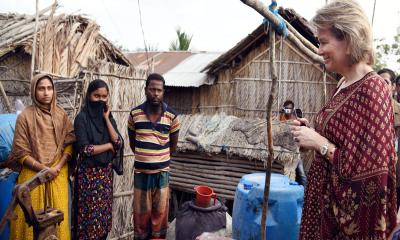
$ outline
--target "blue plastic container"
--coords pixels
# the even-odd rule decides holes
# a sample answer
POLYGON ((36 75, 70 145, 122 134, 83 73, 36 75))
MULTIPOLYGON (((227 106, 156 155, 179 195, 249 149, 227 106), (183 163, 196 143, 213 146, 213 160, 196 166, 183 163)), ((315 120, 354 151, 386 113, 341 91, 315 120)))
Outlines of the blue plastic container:
MULTIPOLYGON (((0 163, 6 160, 11 150, 13 141, 17 114, 0 114, 0 163)), ((11 201, 12 197, 12 190, 16 182, 17 176, 18 178, 18 173, 14 172, 10 172, 0 178, 0 191, 1 195, 0 200, 0 219, 2 218, 11 201)), ((10 232, 9 222, 4 229, 4 231, 0 233, 0 240, 8 240, 10 232)))
POLYGON ((16 121, 17 117, 17 114, 0 114, 0 162, 2 162, 6 160, 8 156, 12 146, 15 128, 16 121))
MULTIPOLYGON (((271 240, 293 240, 298 239, 304 195, 304 188, 293 181, 290 181, 288 177, 278 174, 272 174, 271 179, 267 218, 267 222, 266 239, 271 240)), ((256 240, 260 239, 260 229, 262 214, 262 210, 263 196, 265 184, 265 173, 256 173, 243 176, 238 185, 236 191, 233 209, 233 220, 232 224, 233 236, 234 240, 256 240)))
MULTIPOLYGON (((17 176, 18 178, 18 173, 14 172, 12 172, 12 173, 5 177, 0 177, 0 189, 1 193, 0 202, 0 219, 2 218, 10 204, 12 199, 12 190, 16 182, 17 176)), ((0 233, 0 240, 8 240, 10 233, 9 224, 8 222, 2 233, 0 233)))

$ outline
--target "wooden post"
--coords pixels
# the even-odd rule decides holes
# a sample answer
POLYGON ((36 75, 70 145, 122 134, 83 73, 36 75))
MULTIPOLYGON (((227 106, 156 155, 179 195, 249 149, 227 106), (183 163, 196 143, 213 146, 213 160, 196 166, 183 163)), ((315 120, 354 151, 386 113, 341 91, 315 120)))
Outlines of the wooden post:
POLYGON ((265 184, 263 201, 262 216, 260 230, 260 239, 266 239, 266 227, 268 207, 269 193, 270 187, 270 183, 272 168, 272 162, 274 158, 273 142, 272 133, 272 108, 273 102, 276 96, 277 78, 275 66, 275 31, 270 26, 269 33, 270 59, 270 73, 272 81, 271 88, 267 104, 267 126, 268 148, 268 157, 267 162, 265 184))
POLYGON ((373 27, 374 23, 375 14, 376 4, 376 0, 374 0, 374 5, 373 10, 371 23, 371 27, 373 27))
POLYGON ((11 103, 10 102, 7 95, 6 94, 5 90, 1 81, 0 82, 0 91, 4 99, 6 107, 8 112, 11 113, 12 111, 11 103))
MULTIPOLYGON (((322 57, 315 53, 315 49, 311 49, 304 44, 303 44, 302 40, 297 37, 292 31, 290 30, 294 28, 288 27, 288 34, 287 39, 288 39, 314 62, 323 64, 323 60, 322 57)), ((268 19, 268 20, 274 27, 278 26, 280 21, 274 14, 270 12, 265 4, 264 4, 259 0, 241 0, 241 3, 242 2, 255 10, 263 16, 268 19)))
POLYGON ((36 0, 36 1, 35 26, 33 42, 32 48, 32 52, 31 69, 31 81, 33 78, 35 67, 35 63, 37 39, 37 34, 39 19, 39 0, 36 0))

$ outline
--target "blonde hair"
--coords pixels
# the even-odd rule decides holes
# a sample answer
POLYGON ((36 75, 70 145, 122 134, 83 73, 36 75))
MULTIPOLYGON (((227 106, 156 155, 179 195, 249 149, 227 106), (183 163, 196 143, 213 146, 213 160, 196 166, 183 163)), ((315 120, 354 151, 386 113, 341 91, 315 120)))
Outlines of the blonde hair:
POLYGON ((336 0, 319 9, 311 21, 315 28, 324 28, 329 27, 331 31, 338 40, 346 40, 350 54, 350 65, 364 61, 370 65, 374 65, 375 55, 373 45, 373 38, 372 29, 368 19, 365 13, 359 4, 353 0, 336 0))

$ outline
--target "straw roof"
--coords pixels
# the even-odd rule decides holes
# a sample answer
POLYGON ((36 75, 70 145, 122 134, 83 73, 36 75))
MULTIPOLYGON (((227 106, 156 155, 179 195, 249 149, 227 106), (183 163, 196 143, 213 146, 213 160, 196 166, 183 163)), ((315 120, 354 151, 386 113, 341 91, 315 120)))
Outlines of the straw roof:
MULTIPOLYGON (((79 15, 54 15, 55 6, 40 11, 38 28, 36 64, 35 69, 65 76, 75 76, 82 67, 86 67, 89 58, 101 61, 112 62, 126 66, 130 65, 129 60, 103 36, 99 32, 100 28, 94 21, 79 15), (44 15, 50 11, 50 15, 44 15)), ((30 15, 10 14, 0 14, 0 60, 18 50, 22 49, 31 56, 32 50, 34 35, 35 17, 30 15)))
MULTIPOLYGON (((203 70, 210 74, 215 74, 219 70, 223 68, 229 67, 236 63, 241 61, 247 54, 255 48, 262 44, 266 42, 268 34, 264 24, 260 24, 255 30, 229 50, 214 61, 207 65, 203 70)), ((287 9, 280 7, 279 9, 279 13, 286 22, 289 25, 293 28, 315 47, 318 43, 317 39, 313 33, 313 29, 306 19, 296 13, 296 11, 292 9, 287 9)))

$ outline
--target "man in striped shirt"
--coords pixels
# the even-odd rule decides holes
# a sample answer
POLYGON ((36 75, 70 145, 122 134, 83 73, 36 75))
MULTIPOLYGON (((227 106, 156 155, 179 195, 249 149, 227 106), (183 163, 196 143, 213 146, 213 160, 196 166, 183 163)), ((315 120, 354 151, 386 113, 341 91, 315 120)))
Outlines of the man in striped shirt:
POLYGON ((131 110, 128 122, 128 133, 130 142, 130 146, 135 155, 134 188, 134 225, 135 239, 164 238, 168 227, 168 213, 169 173, 170 155, 176 149, 180 124, 175 111, 163 102, 165 79, 159 74, 153 73, 148 76, 145 89, 146 101, 140 105, 131 110))

